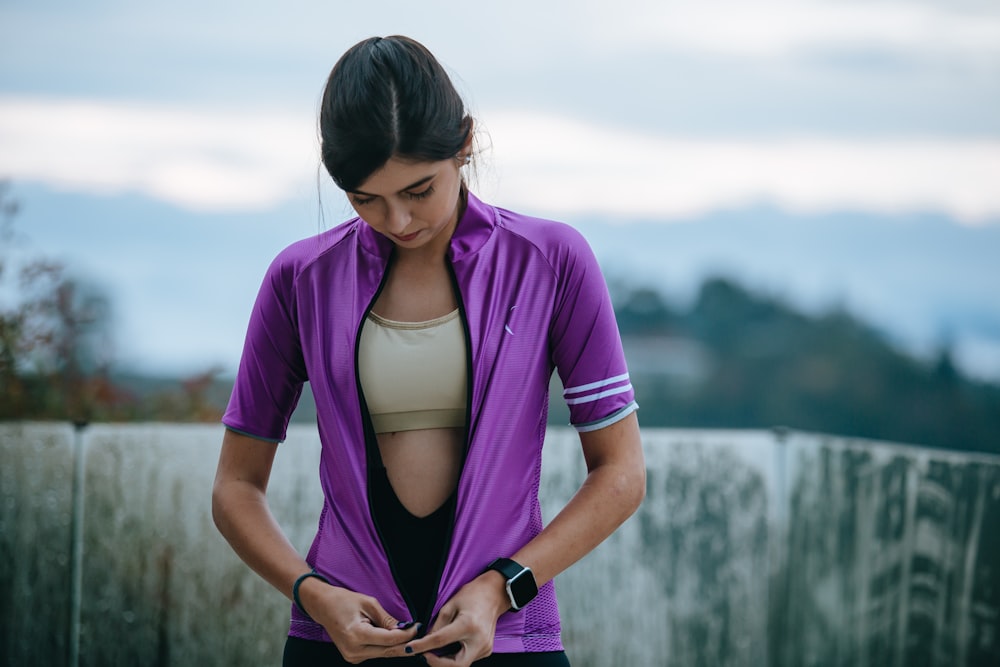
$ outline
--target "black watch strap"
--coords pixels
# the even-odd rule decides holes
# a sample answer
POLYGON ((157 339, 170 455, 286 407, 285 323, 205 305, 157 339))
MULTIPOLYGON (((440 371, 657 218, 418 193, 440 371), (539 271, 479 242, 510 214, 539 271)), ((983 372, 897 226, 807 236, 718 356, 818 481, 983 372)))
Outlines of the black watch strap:
POLYGON ((505 579, 510 580, 522 572, 525 568, 514 560, 507 558, 497 558, 488 565, 487 569, 495 570, 504 575, 505 579))
POLYGON ((530 568, 525 567, 510 558, 498 558, 489 564, 488 568, 499 572, 506 578, 506 589, 511 605, 511 611, 518 611, 534 599, 538 591, 534 576, 530 568))

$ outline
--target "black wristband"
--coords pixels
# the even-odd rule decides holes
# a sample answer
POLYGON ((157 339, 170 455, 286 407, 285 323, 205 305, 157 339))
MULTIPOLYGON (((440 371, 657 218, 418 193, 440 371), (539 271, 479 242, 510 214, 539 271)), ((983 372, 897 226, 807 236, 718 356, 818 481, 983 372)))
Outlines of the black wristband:
POLYGON ((329 585, 331 584, 325 577, 313 570, 312 571, 305 573, 297 578, 293 585, 292 591, 294 604, 302 614, 306 616, 307 619, 312 620, 312 618, 304 608, 301 602, 299 594, 299 589, 303 581, 309 578, 316 578, 329 585))

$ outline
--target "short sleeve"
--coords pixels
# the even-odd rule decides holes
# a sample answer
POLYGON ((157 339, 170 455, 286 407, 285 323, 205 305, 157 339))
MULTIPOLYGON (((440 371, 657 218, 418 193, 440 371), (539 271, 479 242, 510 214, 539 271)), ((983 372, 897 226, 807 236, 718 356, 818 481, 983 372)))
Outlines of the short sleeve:
POLYGON ((229 403, 222 419, 223 423, 232 430, 262 439, 279 442, 285 439, 288 423, 300 397, 303 385, 307 378, 297 325, 295 291, 295 264, 279 256, 270 266, 264 279, 251 314, 239 368, 229 403))
POLYGON ((560 253, 559 272, 559 287, 551 334, 553 360, 564 386, 563 396, 569 408, 572 425, 580 432, 596 430, 615 423, 638 408, 630 380, 616 319, 607 286, 592 250, 583 238, 574 230, 560 253))

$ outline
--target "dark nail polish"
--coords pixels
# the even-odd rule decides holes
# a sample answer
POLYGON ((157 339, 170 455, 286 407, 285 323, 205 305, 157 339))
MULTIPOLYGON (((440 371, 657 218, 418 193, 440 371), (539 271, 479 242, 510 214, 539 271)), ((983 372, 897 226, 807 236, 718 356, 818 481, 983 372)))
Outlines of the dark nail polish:
POLYGON ((405 653, 410 654, 414 653, 412 647, 408 645, 404 649, 405 653))
POLYGON ((415 625, 415 621, 401 621, 396 624, 396 629, 405 630, 410 628, 415 625))

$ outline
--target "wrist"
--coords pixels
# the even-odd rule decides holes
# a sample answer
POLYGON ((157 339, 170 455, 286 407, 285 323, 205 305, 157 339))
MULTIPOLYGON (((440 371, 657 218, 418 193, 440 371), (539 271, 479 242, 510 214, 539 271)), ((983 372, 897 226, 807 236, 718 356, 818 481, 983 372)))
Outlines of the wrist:
POLYGON ((311 607, 315 612, 317 595, 322 588, 331 586, 330 582, 323 576, 313 570, 299 576, 294 583, 292 589, 292 598, 295 605, 301 613, 311 620, 315 620, 308 610, 311 607))
POLYGON ((520 611, 537 596, 538 591, 537 584, 531 569, 509 558, 500 557, 489 563, 487 569, 499 573, 504 580, 504 593, 507 598, 509 611, 520 611))
POLYGON ((490 569, 486 569, 477 579, 486 590, 485 594, 488 598, 492 610, 496 619, 510 610, 510 602, 509 597, 506 591, 506 579, 500 572, 490 569))

